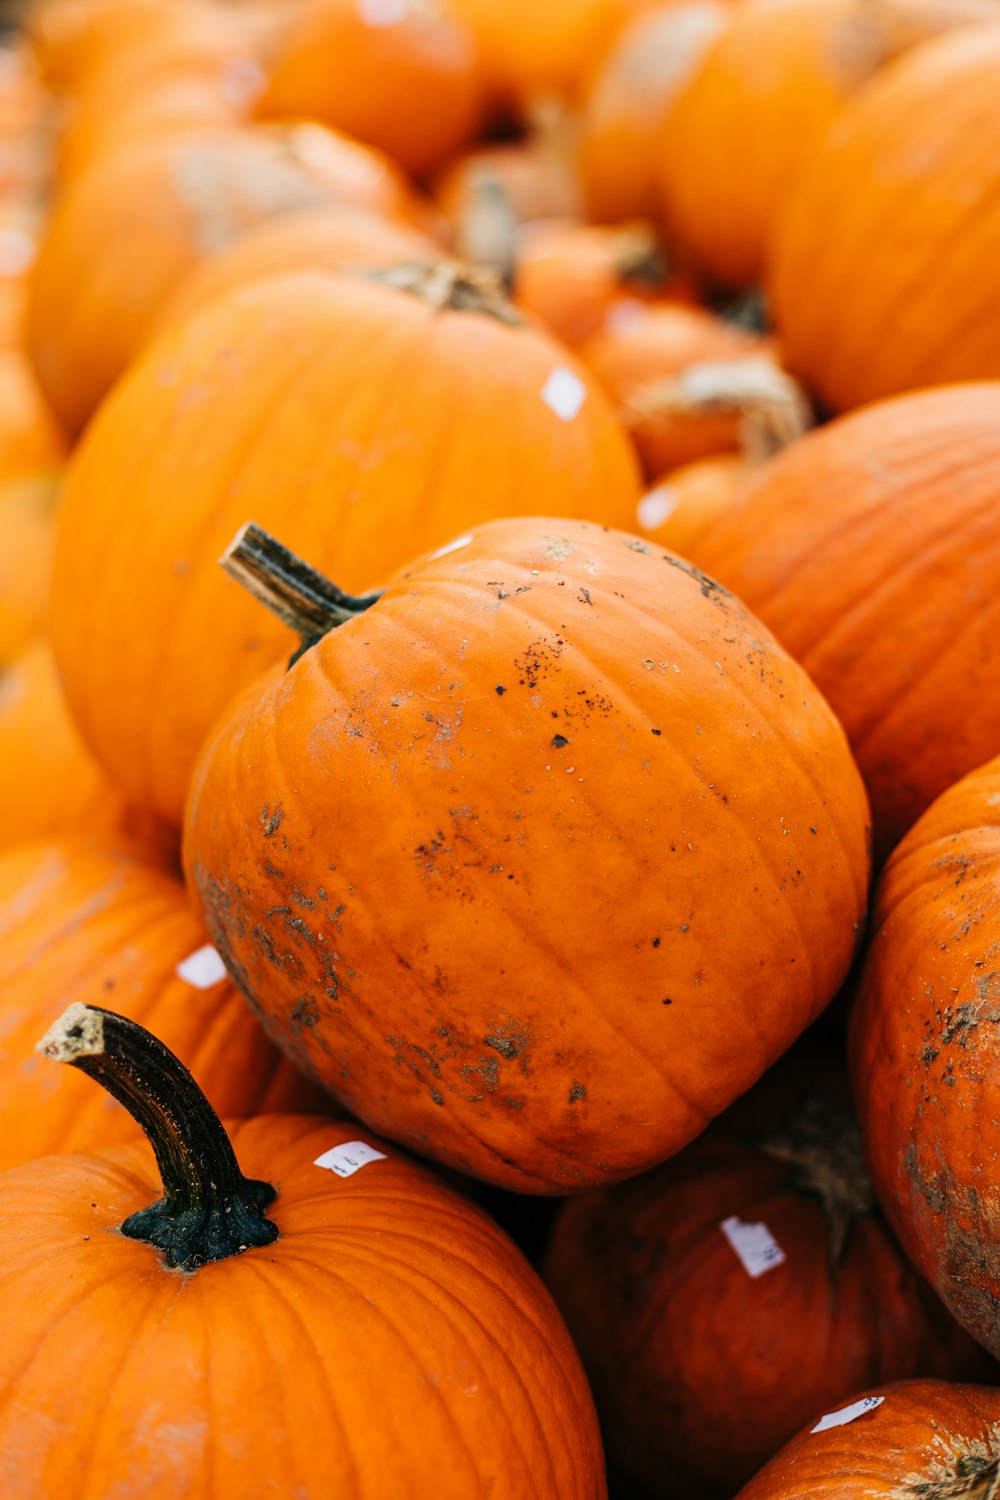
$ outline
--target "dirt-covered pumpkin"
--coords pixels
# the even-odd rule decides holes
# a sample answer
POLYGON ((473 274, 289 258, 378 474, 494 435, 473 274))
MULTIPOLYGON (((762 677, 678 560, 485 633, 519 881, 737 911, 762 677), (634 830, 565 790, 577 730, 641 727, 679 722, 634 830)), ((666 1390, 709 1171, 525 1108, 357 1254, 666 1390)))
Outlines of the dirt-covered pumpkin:
POLYGON ((867 1156, 880 1199, 904 1246, 960 1322, 995 1355, 1000 1355, 1000 1327, 996 1311, 1000 1290, 1000 1233, 998 1229, 1000 1026, 1000 761, 994 759, 947 790, 913 827, 887 864, 877 889, 872 936, 851 1021, 852 1067, 867 1156))
POLYGON ((638 478, 627 440, 596 386, 556 342, 520 319, 494 291, 469 282, 454 266, 408 267, 395 281, 303 271, 234 291, 178 325, 150 350, 93 423, 70 468, 60 514, 52 633, 71 708, 93 752, 131 799, 179 822, 190 770, 200 742, 235 690, 291 651, 295 638, 222 575, 215 560, 247 518, 275 528, 355 591, 378 584, 420 550, 447 541, 459 528, 501 515, 549 511, 629 525, 638 495, 638 478))
POLYGON ((34 267, 26 323, 27 347, 43 392, 65 429, 77 435, 107 391, 146 342, 161 306, 191 269, 230 247, 245 229, 268 218, 325 203, 370 204, 373 178, 378 184, 393 172, 377 154, 370 164, 368 148, 328 134, 317 124, 175 133, 124 143, 68 184, 54 206, 34 267))
POLYGON ((847 106, 791 192, 776 225, 770 280, 773 310, 789 366, 807 382, 829 409, 842 410, 910 388, 1000 375, 1000 259, 994 251, 1000 237, 1000 113, 996 108, 996 82, 1000 61, 1000 24, 965 28, 915 49, 889 67, 847 106))
POLYGON ((817 1412, 805 1431, 788 1443, 739 1494, 736 1500, 993 1500, 1000 1475, 1000 1391, 993 1387, 949 1383, 937 1380, 912 1380, 861 1393, 831 1411, 817 1412))
POLYGON ((819 1410, 832 1409, 866 1386, 917 1376, 987 1380, 994 1371, 988 1357, 952 1320, 933 1291, 907 1261, 882 1216, 864 1168, 858 1129, 849 1112, 847 1082, 834 1074, 829 1087, 810 1057, 792 1063, 798 1085, 774 1110, 769 1095, 782 1087, 770 1071, 754 1091, 773 1118, 762 1129, 746 1128, 753 1095, 675 1159, 636 1179, 569 1200, 560 1210, 545 1261, 545 1277, 565 1317, 590 1378, 612 1462, 651 1496, 695 1495, 726 1500, 819 1410))
POLYGON ((120 843, 71 837, 26 845, 0 855, 0 1171, 52 1152, 93 1149, 135 1139, 135 1126, 126 1113, 71 1073, 58 1074, 40 1064, 33 1047, 50 1017, 68 1003, 95 995, 151 1028, 198 1072, 213 1103, 226 1114, 254 1114, 266 1109, 316 1109, 320 1096, 269 1043, 230 981, 177 877, 142 860, 120 843))
POLYGON ((691 549, 692 559, 739 594, 805 667, 842 720, 870 792, 879 857, 886 854, 936 795, 1000 750, 1000 482, 1000 383, 982 382, 904 396, 852 413, 804 437, 764 465, 744 495, 691 549))
POLYGON ((0 1175, 0 1223, 6 1248, 0 1272, 2 1443, 5 1500, 80 1496, 82 1475, 95 1475, 96 1494, 143 1495, 145 1500, 216 1496, 381 1499, 388 1497, 603 1500, 607 1493, 594 1407, 574 1349, 547 1292, 515 1247, 487 1217, 420 1167, 362 1130, 321 1116, 269 1115, 223 1129, 191 1078, 152 1037, 121 1017, 79 1003, 46 1035, 40 1069, 68 1061, 128 1105, 149 1135, 157 1165, 144 1142, 95 1153, 54 1155, 0 1175))
MULTIPOLYGON (((526 1192, 566 1192, 628 1176, 678 1150, 759 1076, 833 996, 857 945, 867 897, 867 804, 839 726, 811 683, 737 600, 687 563, 628 534, 582 522, 534 518, 481 525, 397 576, 380 599, 332 631, 219 722, 195 772, 186 828, 185 864, 217 947, 275 1039, 375 1128, 459 1169, 526 1192)), ((279 578, 286 603, 299 578, 319 600, 324 585, 251 532, 237 549, 242 568, 279 578)), ((323 626, 315 612, 299 627, 311 636, 323 626)))

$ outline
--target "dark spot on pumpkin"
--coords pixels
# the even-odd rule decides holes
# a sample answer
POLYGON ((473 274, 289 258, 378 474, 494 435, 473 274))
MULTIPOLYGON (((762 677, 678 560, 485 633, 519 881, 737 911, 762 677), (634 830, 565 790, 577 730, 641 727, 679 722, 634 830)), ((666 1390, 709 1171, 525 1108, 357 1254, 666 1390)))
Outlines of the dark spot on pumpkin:
POLYGON ((497 695, 501 696, 505 693, 506 689, 503 685, 497 685, 495 689, 497 695))
POLYGON ((574 1081, 568 1095, 568 1103, 573 1103, 586 1098, 587 1090, 583 1085, 576 1081, 574 1081))
POLYGON ((659 947, 661 943, 661 939, 657 936, 652 939, 652 945, 654 949, 659 947))
POLYGON ((556 734, 552 739, 550 743, 553 748, 562 748, 571 742, 566 737, 560 734, 556 734))
POLYGON ((673 1001, 669 998, 662 999, 662 1004, 666 1006, 672 1005, 673 1001))
POLYGON ((284 816, 281 802, 275 804, 273 810, 270 804, 265 805, 260 815, 260 820, 264 838, 271 838, 280 826, 284 816))
POLYGON ((302 1027, 313 1028, 318 1024, 320 1017, 319 1009, 315 997, 308 995, 296 1001, 290 1010, 290 1020, 293 1027, 297 1030, 302 1027))
POLYGON ((657 728, 652 728, 651 733, 655 736, 661 736, 663 731, 657 728))
POLYGON ((443 1097, 435 1091, 431 1091, 430 1095, 432 1102, 442 1107, 444 1103, 443 1097))

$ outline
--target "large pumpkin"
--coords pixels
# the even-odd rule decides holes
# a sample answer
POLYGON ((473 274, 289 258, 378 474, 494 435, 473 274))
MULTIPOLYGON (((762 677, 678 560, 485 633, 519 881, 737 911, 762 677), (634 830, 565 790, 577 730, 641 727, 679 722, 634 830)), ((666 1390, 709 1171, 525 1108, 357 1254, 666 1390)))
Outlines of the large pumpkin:
MULTIPOLYGON (((989 1379, 991 1362, 950 1318, 934 1293, 904 1257, 880 1212, 863 1166, 858 1128, 846 1110, 846 1085, 827 1086, 809 1057, 794 1064, 798 1086, 764 1129, 746 1128, 752 1097, 675 1159, 629 1182, 578 1197, 562 1205, 544 1271, 590 1375, 611 1461, 655 1496, 729 1497, 818 1411, 832 1409, 863 1387, 916 1375, 989 1379)), ((771 1070, 756 1088, 766 1111, 782 1084, 771 1070)))
MULTIPOLYGON (((903 47, 956 23, 997 15, 993 0, 757 0, 733 7, 729 23, 709 49, 666 117, 660 137, 660 182, 666 228, 677 243, 713 281, 733 290, 754 286, 764 271, 774 222, 790 189, 821 149, 828 130, 856 90, 903 47)), ((869 189, 860 176, 849 179, 835 216, 814 219, 811 226, 813 248, 823 245, 838 262, 869 189)), ((808 273, 800 288, 810 307, 820 294, 808 273)), ((867 260, 857 266, 858 282, 867 283, 871 271, 867 260)), ((835 315, 849 319, 854 311, 838 302, 835 315)))
POLYGON ((185 862, 216 944, 275 1039, 375 1128, 474 1175, 529 1192, 566 1192, 628 1176, 679 1149, 764 1071, 833 995, 857 945, 867 897, 866 801, 839 726, 810 682, 736 599, 682 560, 609 528, 551 518, 485 524, 399 575, 376 603, 325 638, 218 724, 199 763, 187 818, 185 862))
POLYGON ((628 443, 596 388, 553 340, 518 320, 501 298, 472 286, 452 267, 407 270, 400 289, 373 279, 304 272, 250 286, 210 305, 157 343, 101 413, 75 456, 64 493, 57 553, 53 637, 70 704, 87 742, 129 797, 179 822, 190 770, 200 742, 235 689, 290 652, 294 637, 224 578, 215 561, 239 525, 251 518, 275 527, 354 589, 376 584, 422 548, 446 541, 458 528, 503 514, 550 510, 628 524, 639 488, 628 443))
POLYGON ((872 1177, 886 1211, 905 1247, 960 1322, 996 1355, 1000 1355, 1000 1329, 995 1312, 1000 1291, 1000 1233, 998 1229, 1000 1022, 1000 814, 1000 761, 993 760, 944 793, 912 829, 885 868, 877 892, 873 931, 852 1021, 852 1060, 856 1095, 872 1177))
POLYGON ((178 1497, 406 1497, 604 1500, 606 1492, 597 1423, 578 1359, 546 1290, 515 1248, 488 1218, 421 1168, 358 1128, 318 1116, 270 1115, 232 1127, 232 1145, 177 1060, 120 1017, 77 1004, 45 1040, 45 1051, 90 1073, 133 1109, 151 1137, 164 1188, 145 1142, 93 1154, 51 1156, 0 1176, 0 1221, 6 1249, 0 1273, 2 1415, 5 1500, 77 1496, 85 1473, 103 1494, 174 1500, 178 1497))
POLYGON ((773 309, 787 360, 831 409, 841 410, 897 392, 933 384, 1000 375, 1000 261, 994 252, 1000 231, 1000 113, 996 108, 996 81, 1000 60, 1000 25, 967 28, 922 46, 892 65, 846 108, 793 190, 776 225, 770 281, 773 309))
POLYGON ((1000 383, 983 383, 920 393, 871 406, 810 434, 770 461, 747 491, 691 549, 694 560, 733 589, 758 613, 815 680, 843 722, 871 796, 878 853, 883 857, 936 795, 1000 749, 1000 650, 997 628, 1000 617, 1000 383))
POLYGON ((834 1411, 816 1412, 807 1429, 785 1446, 740 1493, 736 1500, 993 1500, 1000 1471, 1000 1390, 983 1386, 950 1384, 936 1380, 912 1380, 860 1394, 834 1411))
POLYGON ((380 182, 392 170, 363 147, 326 134, 317 124, 301 126, 203 131, 182 130, 122 144, 68 184, 52 211, 34 270, 26 323, 27 346, 42 390, 66 430, 78 435, 103 396, 146 342, 162 304, 192 268, 231 246, 245 229, 265 219, 324 203, 371 203, 371 178, 380 182))
POLYGON ((0 1171, 52 1152, 93 1149, 135 1139, 135 1127, 127 1114, 71 1073, 58 1074, 41 1066, 33 1050, 40 1031, 60 1007, 88 996, 100 996, 131 1018, 150 1026, 200 1074, 212 1102, 227 1114, 252 1114, 267 1109, 316 1108, 319 1095, 273 1048, 228 979, 177 877, 142 861, 119 843, 66 838, 7 851, 0 861, 0 1171))

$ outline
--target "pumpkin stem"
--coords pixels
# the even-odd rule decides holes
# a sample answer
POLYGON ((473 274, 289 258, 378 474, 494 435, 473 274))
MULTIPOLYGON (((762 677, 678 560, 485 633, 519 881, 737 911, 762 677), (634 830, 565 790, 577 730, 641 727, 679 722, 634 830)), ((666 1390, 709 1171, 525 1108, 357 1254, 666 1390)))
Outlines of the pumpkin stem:
POLYGON ((250 522, 242 527, 219 561, 222 567, 238 582, 300 636, 302 644, 292 657, 289 665, 331 630, 367 610, 380 598, 380 590, 359 597, 347 594, 254 523, 250 522))
POLYGON ((663 285, 668 271, 668 262, 663 248, 650 226, 638 223, 623 226, 618 230, 615 259, 616 269, 622 281, 646 288, 655 289, 663 285))
POLYGON ((43 1055, 74 1066, 95 1079, 131 1113, 145 1133, 154 1152, 164 1188, 163 1199, 129 1216, 120 1226, 122 1235, 150 1243, 162 1251, 168 1267, 190 1271, 254 1247, 272 1244, 279 1230, 262 1212, 277 1195, 270 1183, 244 1178, 223 1125, 193 1077, 169 1049, 137 1023, 114 1012, 76 1002, 72 1004, 36 1046, 43 1055))
POLYGON ((510 296, 515 281, 518 226, 516 213, 502 181, 497 174, 484 167, 477 167, 469 172, 467 182, 468 202, 455 229, 455 249, 462 259, 477 270, 491 272, 505 296, 510 296))
POLYGON ((788 1164, 791 1169, 791 1187, 797 1192, 818 1200, 826 1214, 829 1236, 829 1260, 831 1268, 836 1268, 841 1261, 854 1221, 875 1213, 877 1206, 875 1194, 865 1167, 859 1128, 847 1113, 825 1098, 815 1096, 806 1100, 790 1121, 787 1130, 767 1136, 757 1143, 764 1154, 788 1164))
POLYGON ((802 386, 765 355, 737 359, 699 362, 691 365, 676 375, 643 386, 631 396, 622 415, 627 424, 658 418, 738 414, 742 419, 742 440, 746 458, 752 463, 763 460, 803 435, 813 423, 810 405, 802 386))
POLYGON ((354 271, 356 275, 420 298, 426 302, 436 311, 456 311, 473 312, 492 317, 508 326, 519 327, 525 322, 517 309, 507 300, 495 273, 484 267, 467 266, 455 261, 440 260, 435 262, 422 262, 354 271))

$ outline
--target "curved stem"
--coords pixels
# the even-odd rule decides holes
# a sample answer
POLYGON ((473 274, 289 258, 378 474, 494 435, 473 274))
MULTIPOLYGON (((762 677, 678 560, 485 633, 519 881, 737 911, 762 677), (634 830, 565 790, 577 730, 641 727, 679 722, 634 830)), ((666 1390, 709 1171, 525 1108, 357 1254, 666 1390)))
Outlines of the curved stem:
POLYGON ((331 630, 369 609, 380 598, 380 590, 359 597, 347 594, 253 522, 247 522, 239 531, 219 561, 224 570, 299 635, 302 643, 289 665, 331 630))
POLYGON ((277 1194, 271 1184, 243 1177, 224 1127, 192 1075, 168 1049, 140 1025, 116 1013, 75 1002, 36 1046, 43 1055, 72 1065, 96 1080, 132 1114, 151 1143, 164 1188, 164 1198, 127 1218, 119 1228, 124 1235, 152 1244, 162 1251, 169 1266, 190 1271, 250 1248, 271 1244, 278 1236, 277 1227, 262 1214, 277 1194))

